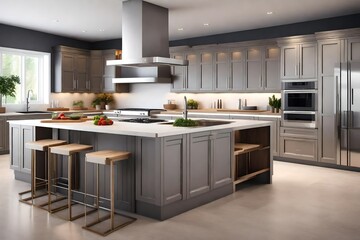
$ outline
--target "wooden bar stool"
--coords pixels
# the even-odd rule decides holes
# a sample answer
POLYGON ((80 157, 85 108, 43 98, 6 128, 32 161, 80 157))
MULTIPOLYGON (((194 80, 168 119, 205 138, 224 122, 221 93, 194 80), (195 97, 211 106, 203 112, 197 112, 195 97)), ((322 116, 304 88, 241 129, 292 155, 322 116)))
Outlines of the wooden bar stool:
MULTIPOLYGON (((54 185, 52 183, 54 179, 51 173, 49 177, 49 189, 54 188, 52 187, 65 189, 67 192, 67 200, 66 204, 52 209, 51 203, 50 201, 49 208, 49 213, 56 213, 63 210, 68 209, 67 217, 59 216, 67 220, 72 221, 85 215, 82 211, 80 214, 73 216, 72 206, 80 202, 75 202, 72 197, 73 191, 73 167, 72 169, 73 162, 73 158, 76 154, 81 152, 90 150, 93 148, 91 145, 77 144, 68 144, 54 147, 50 147, 50 153, 65 156, 67 156, 68 170, 67 168, 68 177, 66 186, 54 185)), ((50 161, 49 166, 52 170, 55 158, 50 161)))
MULTIPOLYGON (((98 211, 98 215, 96 220, 88 224, 87 221, 87 214, 85 214, 85 225, 83 228, 98 234, 105 236, 125 226, 130 224, 137 219, 123 214, 115 213, 115 195, 114 172, 114 163, 124 160, 126 160, 130 157, 131 153, 130 152, 107 150, 103 150, 101 151, 92 152, 86 154, 86 163, 92 163, 96 164, 96 200, 95 207, 98 211), (99 213, 99 164, 104 165, 110 165, 110 214, 100 218, 99 213), (115 214, 123 217, 121 222, 115 225, 115 214), (110 220, 108 226, 102 226, 107 220, 110 220)), ((86 185, 86 180, 85 183, 85 196, 87 196, 86 185)), ((86 171, 85 176, 86 178, 86 171)))
POLYGON ((47 190, 46 185, 48 185, 48 179, 46 176, 49 170, 48 168, 48 164, 50 160, 49 147, 61 145, 66 143, 66 141, 53 139, 44 139, 25 143, 25 148, 31 149, 31 189, 27 191, 21 192, 19 194, 19 201, 27 204, 32 205, 39 207, 42 207, 48 204, 48 201, 45 203, 37 205, 34 204, 34 199, 42 197, 48 195, 48 191, 47 190), (44 161, 45 161, 44 179, 38 178, 36 168, 37 168, 37 164, 36 151, 40 151, 44 153, 44 161), (37 188, 41 186, 45 187, 46 192, 40 195, 36 195, 37 188), (24 198, 22 196, 30 193, 30 197, 24 198), (42 180, 42 184, 39 186, 38 180, 42 180))

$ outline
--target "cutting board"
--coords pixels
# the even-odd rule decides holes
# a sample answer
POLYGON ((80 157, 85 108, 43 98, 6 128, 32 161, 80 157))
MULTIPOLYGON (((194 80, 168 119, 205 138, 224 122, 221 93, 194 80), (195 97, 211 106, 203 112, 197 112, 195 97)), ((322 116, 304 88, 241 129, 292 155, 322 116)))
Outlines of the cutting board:
POLYGON ((81 118, 77 120, 67 119, 64 120, 60 119, 45 119, 39 121, 42 123, 77 123, 84 122, 89 120, 93 120, 90 118, 81 118))
POLYGON ((69 111, 69 108, 47 108, 47 111, 69 111))
POLYGON ((247 110, 231 109, 217 109, 218 112, 265 112, 268 110, 247 110))

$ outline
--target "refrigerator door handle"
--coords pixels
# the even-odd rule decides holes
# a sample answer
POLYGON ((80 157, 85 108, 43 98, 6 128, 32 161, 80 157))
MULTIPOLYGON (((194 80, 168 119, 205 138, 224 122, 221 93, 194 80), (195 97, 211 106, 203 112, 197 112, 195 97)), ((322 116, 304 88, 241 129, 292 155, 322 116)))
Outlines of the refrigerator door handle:
POLYGON ((351 91, 351 104, 354 105, 354 88, 352 88, 351 91))

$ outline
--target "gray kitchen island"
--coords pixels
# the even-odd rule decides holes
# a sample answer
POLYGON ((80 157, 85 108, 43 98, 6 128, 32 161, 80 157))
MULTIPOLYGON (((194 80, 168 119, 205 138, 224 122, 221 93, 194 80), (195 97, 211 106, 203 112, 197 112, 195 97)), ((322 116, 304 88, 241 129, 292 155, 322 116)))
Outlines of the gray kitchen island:
MULTIPOLYGON (((267 184, 271 183, 272 171, 271 131, 272 123, 267 121, 241 120, 232 120, 220 125, 205 124, 197 127, 175 127, 167 123, 153 123, 149 124, 118 122, 108 126, 96 126, 90 121, 75 123, 45 123, 40 120, 22 120, 18 121, 10 121, 10 144, 11 166, 14 171, 16 180, 29 180, 30 174, 30 150, 24 148, 25 142, 47 138, 62 139, 70 143, 90 144, 94 146, 94 151, 108 149, 128 151, 132 153, 131 158, 119 164, 116 173, 116 183, 120 190, 116 192, 116 209, 128 211, 161 220, 166 219, 196 207, 233 193, 236 189, 236 184, 249 180, 267 184)), ((84 191, 84 171, 85 167, 84 154, 80 154, 76 163, 78 183, 76 187, 79 192, 84 191)), ((100 195, 105 198, 109 195, 108 169, 100 168, 100 175, 103 180, 100 189, 100 195)), ((59 171, 65 178, 67 173, 65 164, 58 164, 59 171)), ((94 174, 96 170, 92 165, 87 165, 87 173, 94 174)), ((87 178, 87 186, 94 186, 94 180, 91 176, 87 178)), ((103 206, 107 206, 105 200, 103 206)))

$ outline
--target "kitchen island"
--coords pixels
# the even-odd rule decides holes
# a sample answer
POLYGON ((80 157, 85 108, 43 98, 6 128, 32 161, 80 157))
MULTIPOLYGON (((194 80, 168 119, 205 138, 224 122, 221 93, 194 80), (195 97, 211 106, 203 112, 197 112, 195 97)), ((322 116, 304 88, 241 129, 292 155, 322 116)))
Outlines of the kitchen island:
MULTIPOLYGON (((117 122, 109 126, 96 126, 90 121, 78 123, 44 123, 39 120, 22 120, 18 121, 10 121, 10 143, 11 165, 15 172, 15 178, 25 180, 29 174, 30 162, 29 150, 24 149, 24 142, 48 138, 63 139, 70 143, 92 144, 95 150, 109 149, 129 151, 133 154, 130 159, 119 164, 116 176, 119 191, 116 191, 116 209, 124 210, 162 220, 230 194, 235 190, 234 182, 238 183, 251 179, 263 183, 271 183, 272 167, 271 140, 271 122, 265 121, 239 120, 232 120, 220 125, 206 126, 186 128, 182 127, 175 127, 167 123, 155 123, 149 124, 117 122), (240 146, 257 145, 253 152, 240 146)), ((83 177, 85 165, 83 160, 85 155, 80 155, 76 165, 78 180, 77 190, 84 191, 83 177)), ((108 182, 108 169, 101 168, 101 177, 105 181, 100 187, 100 196, 105 197, 109 196, 108 182)), ((60 165, 60 172, 66 177, 66 165, 60 165)), ((94 167, 87 165, 87 173, 94 174, 94 167)), ((92 187, 94 179, 89 175, 87 185, 92 187)), ((107 206, 105 200, 103 206, 107 206)))

